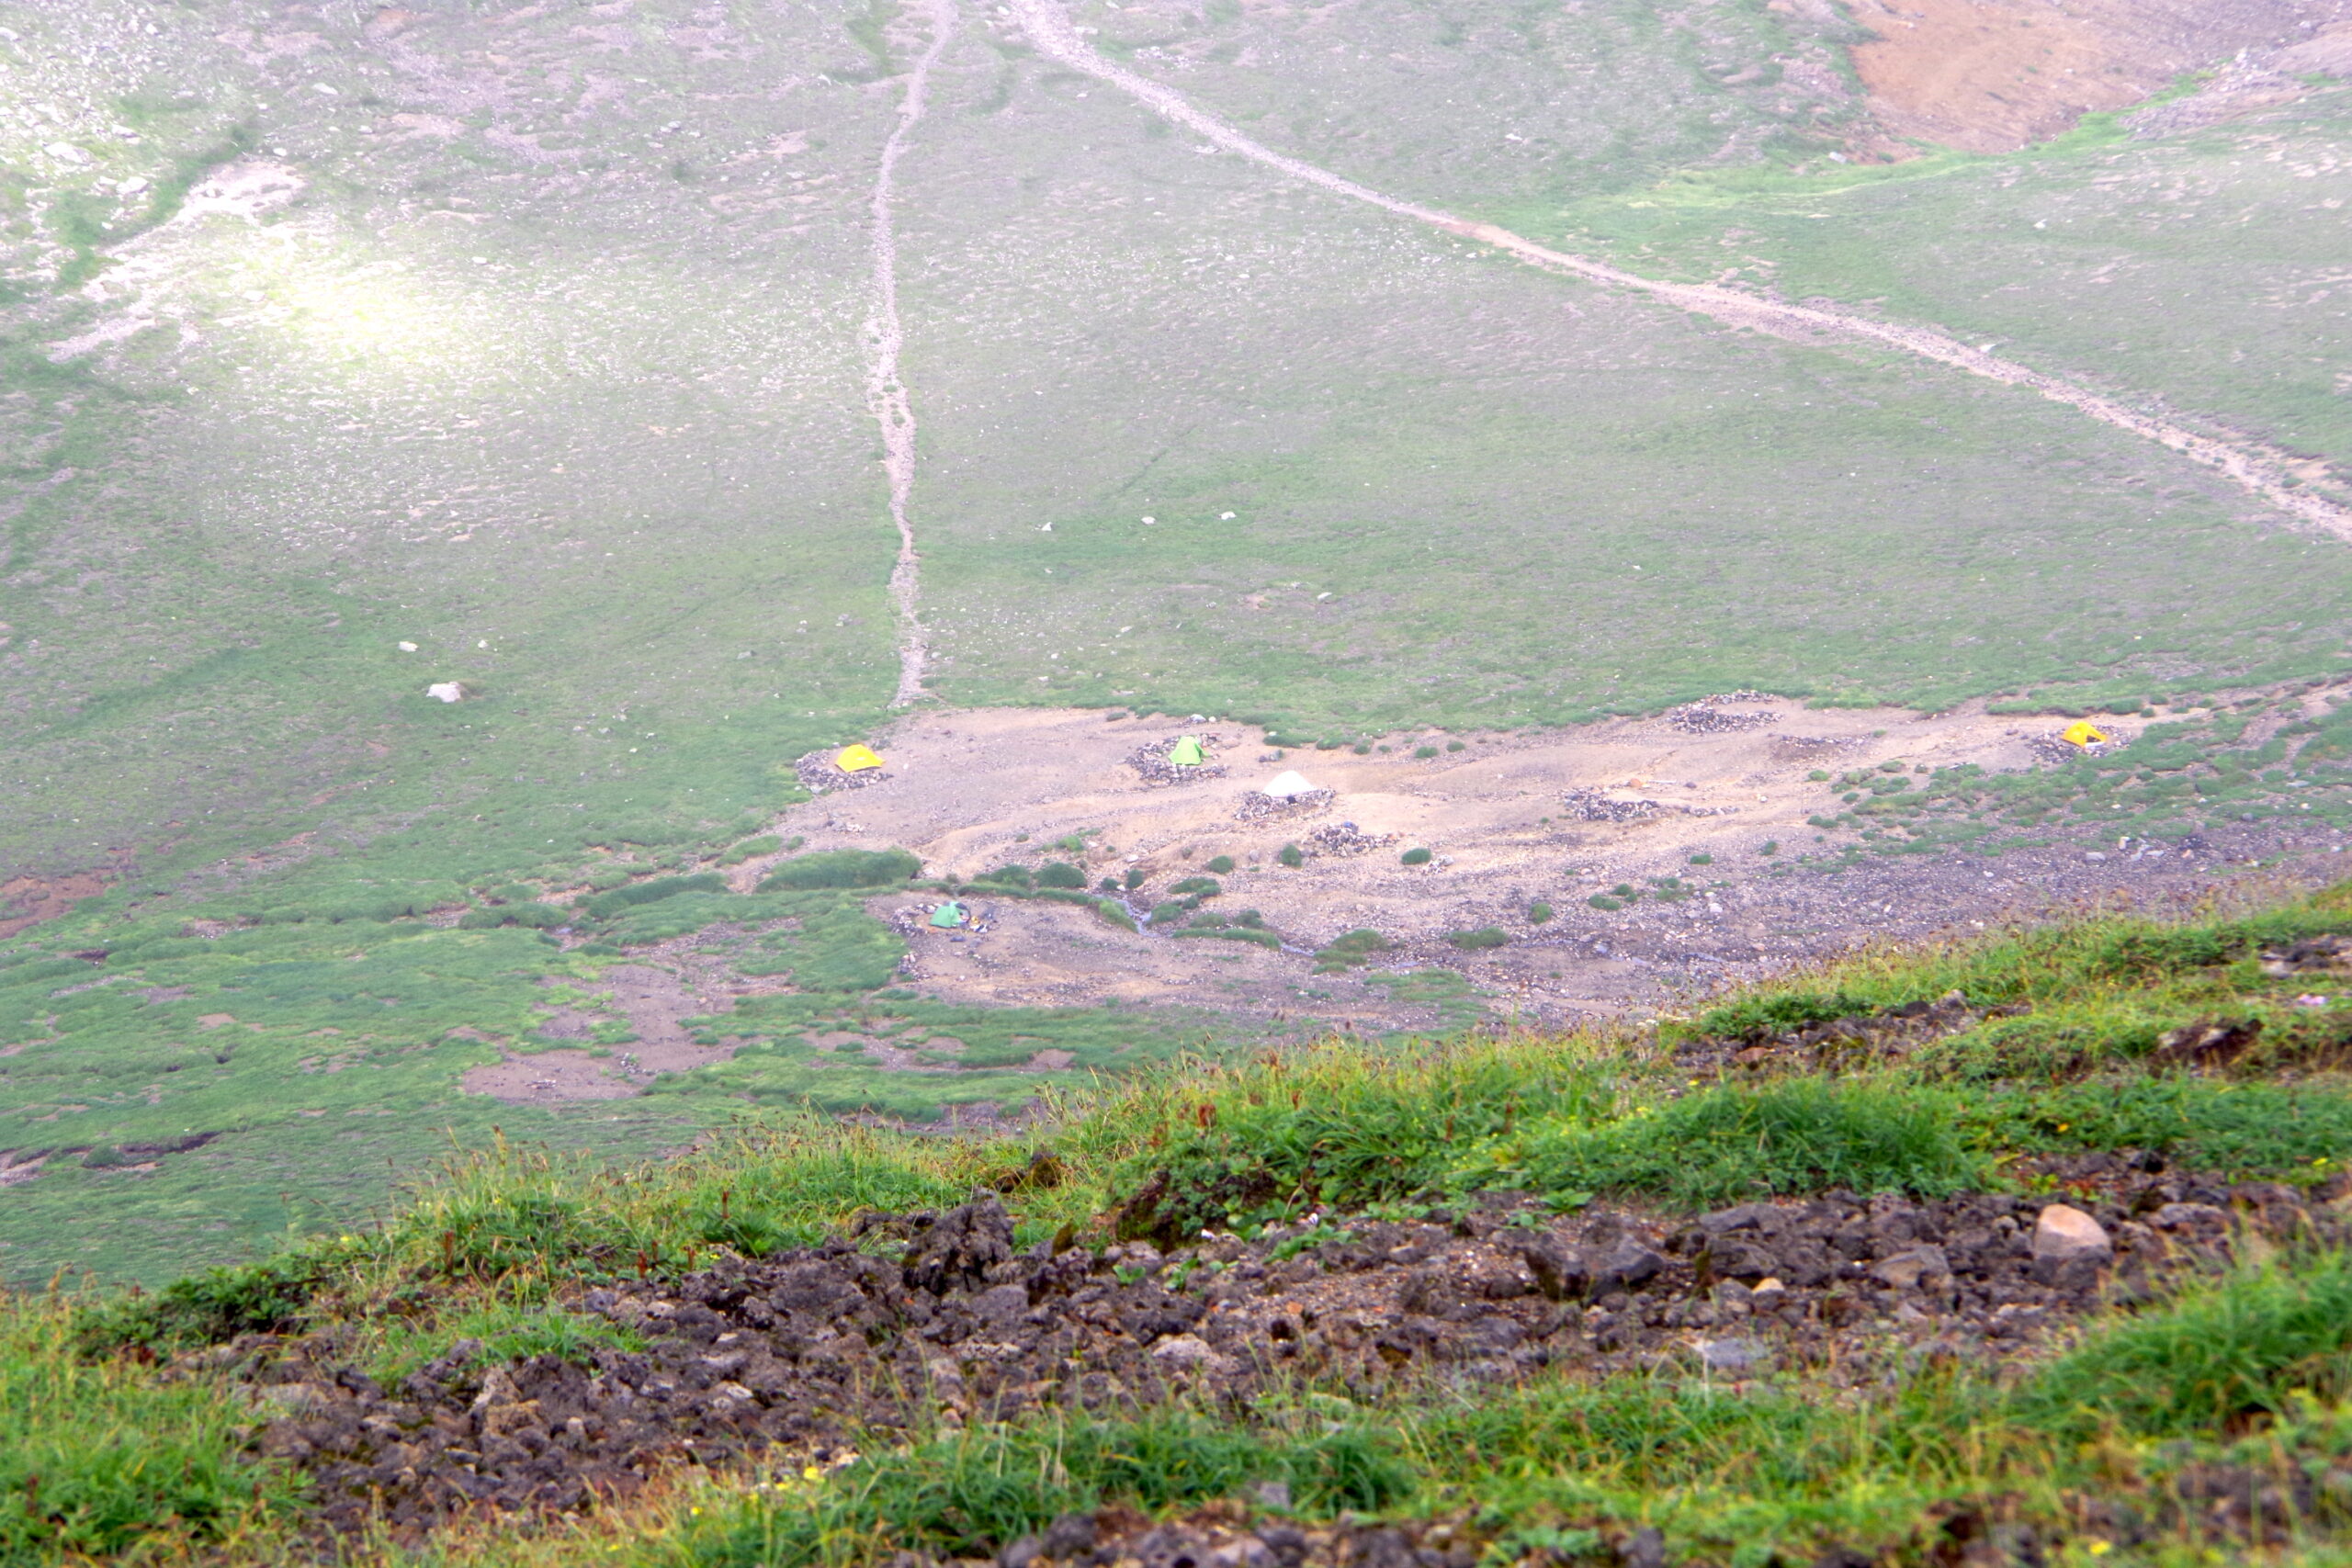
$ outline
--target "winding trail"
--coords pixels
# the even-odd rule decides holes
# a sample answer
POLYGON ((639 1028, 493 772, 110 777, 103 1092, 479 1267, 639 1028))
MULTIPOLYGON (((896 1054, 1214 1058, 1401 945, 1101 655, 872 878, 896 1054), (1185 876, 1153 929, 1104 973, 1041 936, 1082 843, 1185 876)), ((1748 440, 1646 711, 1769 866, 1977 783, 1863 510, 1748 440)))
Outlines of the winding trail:
POLYGON ((951 39, 957 21, 954 0, 929 0, 933 36, 907 77, 896 123, 882 150, 871 200, 874 303, 865 329, 875 349, 867 384, 868 403, 880 427, 889 493, 889 511, 900 539, 888 589, 899 623, 899 675, 891 706, 907 706, 924 698, 929 639, 920 615, 920 556, 909 513, 916 463, 916 427, 908 392, 899 371, 904 336, 898 309, 893 207, 895 170, 911 132, 924 115, 929 75, 951 39))
POLYGON ((2222 474, 2266 502, 2298 520, 2352 542, 2352 510, 2293 486, 2280 461, 2252 444, 2233 444, 2143 413, 2117 400, 1990 354, 1928 329, 1887 323, 1826 309, 1786 304, 1724 287, 1658 281, 1538 244, 1510 231, 1396 198, 1261 145, 1199 109, 1175 91, 1125 69, 1095 53, 1052 0, 1009 0, 1012 9, 1041 54, 1118 88, 1216 146, 1329 191, 1504 251, 1536 266, 1605 286, 1634 289, 1724 322, 1781 335, 1819 334, 1875 342, 2000 384, 2025 388, 2120 430, 2166 447, 2222 474))

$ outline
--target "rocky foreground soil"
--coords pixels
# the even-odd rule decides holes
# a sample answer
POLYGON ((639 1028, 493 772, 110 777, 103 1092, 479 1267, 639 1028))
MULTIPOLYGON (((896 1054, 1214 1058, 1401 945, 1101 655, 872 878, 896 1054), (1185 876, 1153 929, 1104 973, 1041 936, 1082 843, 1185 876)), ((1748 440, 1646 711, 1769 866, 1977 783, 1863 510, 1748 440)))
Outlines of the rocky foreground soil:
MULTIPOLYGON (((886 1452, 910 1429, 1004 1418, 1043 1405, 1113 1413, 1180 1398, 1234 1405, 1301 1377, 1366 1401, 1408 1380, 1507 1381, 1552 1366, 1598 1373, 1672 1363, 1734 1383, 1785 1369, 1855 1382, 1930 1357, 2001 1358, 2031 1348, 2098 1304, 2135 1298, 2225 1262, 2248 1234, 2338 1237, 2352 1225, 2325 1191, 2213 1183, 2119 1156, 2091 1156, 2039 1174, 2065 1201, 1998 1194, 1747 1203, 1689 1220, 1599 1207, 1565 1218, 1531 1206, 1485 1206, 1445 1224, 1329 1221, 1278 1229, 1253 1243, 1218 1235, 1165 1255, 1146 1243, 1017 1251, 1006 1211, 988 1196, 946 1213, 880 1217, 820 1247, 580 1292, 570 1304, 631 1331, 644 1346, 490 1365, 469 1340, 387 1389, 348 1361, 346 1330, 288 1339, 253 1336, 200 1354, 249 1380, 268 1418, 262 1443, 311 1472, 326 1523, 418 1532, 465 1510, 558 1511, 631 1493, 664 1465, 749 1459, 831 1466, 886 1452)), ((1461 1542, 1415 1531, 1310 1530, 1213 1514, 1169 1527, 1112 1516, 1064 1524, 1054 1559, 1103 1563, 1222 1541, 1224 1562, 1375 1562, 1449 1566, 1461 1542)))

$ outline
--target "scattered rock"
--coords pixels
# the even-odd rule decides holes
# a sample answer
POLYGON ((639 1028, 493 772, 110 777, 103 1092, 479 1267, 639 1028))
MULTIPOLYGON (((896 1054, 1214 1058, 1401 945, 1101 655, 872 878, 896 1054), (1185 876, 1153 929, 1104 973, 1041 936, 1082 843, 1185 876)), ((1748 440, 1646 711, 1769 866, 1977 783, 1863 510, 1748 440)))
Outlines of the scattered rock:
POLYGON ((2260 1036, 2265 1025, 2260 1018, 2203 1017, 2167 1032, 2160 1037, 2154 1055, 2159 1059, 2204 1065, 2223 1065, 2235 1060, 2260 1036))
POLYGON ((2106 1228, 2090 1215, 2068 1204, 2050 1204, 2041 1211, 2032 1232, 2031 1253, 2034 1277, 2042 1283, 2053 1283, 2106 1267, 2114 1258, 2113 1241, 2106 1228))
POLYGON ((2277 977, 2310 973, 2340 973, 2352 969, 2352 938, 2337 935, 2325 935, 2299 941, 2279 949, 2266 949, 2259 954, 2263 973, 2277 977))

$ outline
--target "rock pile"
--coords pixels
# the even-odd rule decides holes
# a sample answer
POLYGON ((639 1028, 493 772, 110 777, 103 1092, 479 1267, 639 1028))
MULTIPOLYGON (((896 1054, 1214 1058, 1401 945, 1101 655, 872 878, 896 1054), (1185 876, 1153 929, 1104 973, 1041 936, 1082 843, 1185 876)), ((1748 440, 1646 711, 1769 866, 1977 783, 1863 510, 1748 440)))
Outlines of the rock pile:
POLYGON ((1257 791, 1245 792, 1234 815, 1237 821, 1250 822, 1313 815, 1329 808, 1335 803, 1336 792, 1329 788, 1317 788, 1285 796, 1274 796, 1257 791))
POLYGON ((1564 815, 1573 820, 1623 823, 1646 820, 1669 813, 1701 818, 1736 814, 1738 807, 1709 807, 1642 799, 1625 800, 1613 798, 1593 789, 1577 788, 1566 791, 1562 797, 1564 815))
POLYGON ((1740 732, 1760 728, 1779 722, 1780 715, 1769 712, 1728 712, 1725 705, 1766 700, 1764 694, 1744 691, 1708 696, 1668 711, 1666 721, 1671 728, 1692 734, 1740 732))
MULTIPOLYGON (((1569 1219, 1482 1206, 1447 1224, 1363 1222, 1274 1228, 1255 1242, 1196 1236, 1166 1253, 1142 1239, 1091 1250, 1015 1249, 1010 1219, 994 1197, 940 1213, 869 1218, 854 1236, 673 1278, 622 1281, 576 1292, 565 1304, 633 1331, 643 1350, 609 1346, 498 1364, 467 1340, 389 1389, 345 1359, 345 1329, 294 1342, 251 1335, 198 1358, 241 1371, 269 1419, 262 1446, 311 1472, 320 1511, 346 1530, 379 1521, 412 1535, 465 1509, 560 1510, 638 1488, 662 1464, 764 1453, 823 1465, 859 1443, 892 1442, 932 1421, 998 1420, 1039 1405, 1113 1413, 1187 1393, 1242 1401, 1271 1382, 1304 1374, 1371 1400, 1395 1380, 1424 1374, 1504 1381, 1556 1362, 1596 1372, 1683 1363, 1737 1380, 1799 1364, 1852 1382, 1883 1376, 1895 1357, 1982 1357, 2027 1344, 2108 1298, 2139 1299, 2175 1274, 2225 1264, 2241 1226, 2341 1241, 2346 1223, 2322 1193, 2153 1173, 2115 1156, 2087 1156, 2043 1171, 2072 1195, 2065 1205, 2006 1193, 1923 1201, 1834 1193, 1808 1201, 1751 1202, 1677 1223, 1599 1207, 1569 1219)), ((1138 1201, 1124 1223, 1149 1231, 1151 1206, 1138 1201)))
POLYGON ((1159 787, 1193 784, 1226 776, 1228 768, 1215 761, 1216 737, 1196 733, 1192 737, 1198 741, 1206 760, 1198 764, 1181 765, 1169 761, 1169 754, 1185 736, 1180 735, 1147 744, 1127 755, 1124 762, 1136 772, 1148 787, 1159 787))
POLYGON ((1376 835, 1364 833, 1351 821, 1342 821, 1317 829, 1302 840, 1301 848, 1307 854, 1350 857, 1393 845, 1398 841, 1398 836, 1393 834, 1376 835))
POLYGON ((1646 820, 1661 814, 1666 809, 1660 803, 1645 800, 1620 800, 1610 798, 1597 790, 1576 788, 1566 792, 1562 798, 1564 814, 1574 820, 1605 822, 1626 822, 1646 820))

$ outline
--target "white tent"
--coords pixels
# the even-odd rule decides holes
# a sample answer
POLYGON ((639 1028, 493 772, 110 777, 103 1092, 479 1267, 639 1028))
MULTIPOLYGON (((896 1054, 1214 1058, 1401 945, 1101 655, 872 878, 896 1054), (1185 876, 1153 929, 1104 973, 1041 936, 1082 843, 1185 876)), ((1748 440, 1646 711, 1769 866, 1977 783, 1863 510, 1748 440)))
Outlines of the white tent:
POLYGON ((1289 799, 1313 792, 1317 788, 1296 771, 1284 771, 1262 787, 1262 794, 1277 799, 1289 799))

